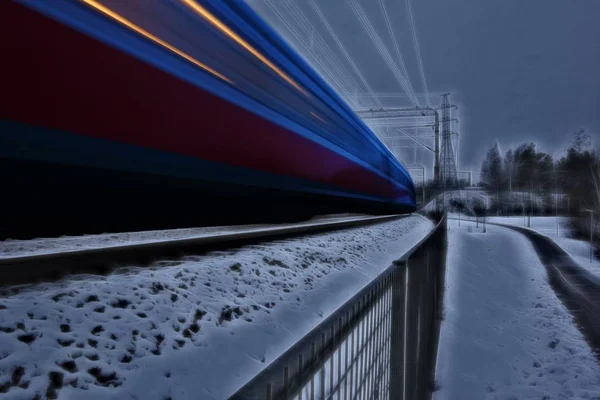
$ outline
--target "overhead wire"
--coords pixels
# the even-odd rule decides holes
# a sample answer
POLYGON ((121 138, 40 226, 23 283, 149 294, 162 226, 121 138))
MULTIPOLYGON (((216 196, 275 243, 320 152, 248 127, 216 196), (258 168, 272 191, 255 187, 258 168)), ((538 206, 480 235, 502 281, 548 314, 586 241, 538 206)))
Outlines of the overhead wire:
POLYGON ((407 80, 397 66, 386 47, 383 43, 366 15, 356 0, 349 0, 349 4, 363 27, 375 45, 375 46, 399 83, 408 95, 412 103, 416 106, 418 103, 415 97, 412 93, 407 84, 407 80))
MULTIPOLYGON (((376 92, 377 98, 406 98, 409 96, 404 92, 376 92)), ((359 97, 370 97, 371 95, 367 93, 360 92, 355 95, 359 97)), ((432 96, 441 95, 443 92, 429 92, 427 96, 432 96)), ((420 98, 424 98, 426 97, 424 93, 414 93, 415 97, 420 98)))
MULTIPOLYGON (((311 22, 296 4, 287 0, 282 0, 278 5, 283 4, 283 7, 276 7, 271 0, 265 0, 267 4, 301 45, 305 47, 315 59, 321 69, 354 109, 358 109, 358 90, 359 84, 345 68, 338 58, 313 26, 311 22), (348 85, 356 89, 356 98, 352 97, 348 85), (284 10, 293 20, 283 15, 284 10), (318 57, 316 50, 323 55, 318 57)), ((419 101, 410 82, 406 68, 384 1, 380 0, 380 4, 386 23, 387 28, 393 42, 397 63, 396 63, 364 12, 355 0, 349 0, 352 8, 361 24, 404 91, 406 95, 415 106, 419 107, 419 101)), ((310 0, 310 4, 342 54, 350 66, 352 71, 367 91, 367 93, 361 93, 362 98, 366 95, 373 99, 376 106, 382 106, 379 96, 374 92, 369 83, 319 7, 314 0, 310 0)), ((372 128, 384 143, 393 138, 389 133, 388 126, 368 125, 372 128), (382 135, 380 129, 384 130, 386 134, 382 135)), ((398 156, 393 147, 386 143, 387 147, 398 156)), ((429 105, 429 96, 426 91, 426 100, 429 105)), ((416 36, 412 36, 414 41, 416 36)), ((407 132, 402 132, 405 136, 407 132)))
POLYGON ((325 27, 332 38, 333 38, 339 49, 350 65, 353 71, 358 77, 361 82, 373 99, 378 106, 381 106, 381 103, 377 97, 369 84, 366 80, 358 67, 333 29, 324 15, 320 9, 313 0, 309 0, 312 6, 322 23, 325 27))
MULTIPOLYGON (((350 85, 356 88, 358 93, 358 84, 346 70, 320 35, 316 31, 313 26, 300 9, 293 1, 283 1, 280 3, 285 6, 288 12, 299 26, 304 29, 305 33, 313 35, 314 44, 321 49, 323 54, 331 64, 346 81, 349 81, 350 85)), ((286 26, 308 50, 313 56, 317 57, 312 48, 303 40, 298 36, 300 36, 283 16, 276 9, 270 2, 270 0, 265 1, 277 15, 286 25, 286 26)), ((334 79, 334 82, 343 89, 339 91, 345 94, 346 101, 355 109, 359 108, 357 101, 353 99, 346 88, 341 85, 338 79, 334 79)), ((378 137, 381 136, 380 129, 372 129, 378 137)), ((374 94, 372 97, 378 105, 382 105, 374 94)), ((320 63, 331 77, 331 71, 321 63, 320 63)), ((371 90, 365 79, 362 83, 366 85, 367 90, 371 90)), ((389 133, 387 127, 384 127, 385 132, 389 133)), ((351 64, 354 62, 350 59, 351 64)))
MULTIPOLYGON (((288 12, 305 31, 307 35, 311 35, 313 43, 316 48, 321 50, 321 53, 338 75, 340 77, 335 77, 336 81, 346 95, 348 102, 353 104, 354 108, 358 107, 357 100, 351 97, 350 92, 347 86, 354 87, 358 86, 356 82, 351 75, 338 60, 329 47, 294 2, 286 1, 280 2, 285 6, 288 12), (345 84, 340 81, 345 81, 345 84)), ((308 48, 315 58, 320 59, 315 52, 314 49, 308 48)))
POLYGON ((410 26, 412 34, 419 69, 424 91, 426 96, 427 105, 430 107, 431 106, 427 88, 423 64, 421 55, 420 50, 416 28, 414 21, 412 9, 410 0, 406 0, 406 6, 408 11, 409 21, 410 26))
POLYGON ((331 72, 329 68, 325 66, 321 59, 314 54, 310 47, 301 36, 294 28, 290 23, 280 12, 272 3, 271 0, 265 0, 265 2, 270 8, 277 17, 283 22, 286 27, 303 46, 312 54, 314 58, 321 68, 324 73, 329 77, 331 83, 337 86, 338 90, 346 95, 345 97, 349 97, 343 85, 337 78, 333 72, 331 72))
MULTIPOLYGON (((203 18, 259 60, 292 86, 307 97, 309 96, 308 92, 287 74, 254 47, 246 40, 211 13, 206 8, 192 0, 180 0, 188 7, 197 14, 203 18)), ((83 0, 91 3, 97 0, 83 0)))
POLYGON ((424 147, 430 151, 435 152, 435 150, 431 148, 431 147, 415 138, 415 137, 407 133, 407 132, 400 128, 394 128, 406 136, 410 139, 424 147))
MULTIPOLYGON (((368 92, 377 106, 381 107, 382 103, 381 102, 367 81, 339 38, 320 9, 313 0, 309 0, 312 6, 322 23, 325 27, 330 35, 334 40, 349 64, 351 65, 352 69, 368 92)), ((393 152, 395 151, 388 145, 385 140, 381 139, 383 136, 381 133, 379 128, 369 126, 369 127, 382 141, 387 148, 393 152)), ((387 137, 389 132, 387 127, 383 127, 387 137)))
POLYGON ((295 15, 301 23, 305 24, 305 29, 310 30, 312 36, 315 40, 317 46, 321 48, 325 56, 327 57, 331 64, 335 66, 338 71, 348 82, 350 86, 356 88, 356 92, 358 92, 358 84, 350 72, 348 72, 339 59, 329 47, 324 40, 318 33, 318 31, 298 6, 294 0, 288 0, 283 2, 287 6, 291 13, 295 15))
POLYGON ((388 29, 388 31, 393 43, 397 58, 403 73, 406 78, 408 87, 411 94, 416 97, 413 90, 407 70, 396 39, 389 16, 388 12, 386 8, 384 0, 379 0, 380 7, 384 16, 385 21, 388 29))

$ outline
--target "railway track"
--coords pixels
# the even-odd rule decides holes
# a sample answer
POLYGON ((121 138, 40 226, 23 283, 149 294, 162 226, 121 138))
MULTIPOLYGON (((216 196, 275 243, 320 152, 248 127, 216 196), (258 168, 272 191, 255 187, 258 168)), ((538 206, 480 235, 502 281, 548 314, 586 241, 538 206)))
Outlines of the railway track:
POLYGON ((93 248, 0 258, 0 286, 32 283, 59 279, 67 275, 83 273, 105 274, 119 267, 130 265, 146 266, 156 261, 177 259, 187 255, 198 254, 262 242, 310 234, 332 231, 384 222, 406 217, 411 214, 356 217, 345 219, 310 221, 301 223, 272 226, 262 229, 251 229, 223 234, 213 234, 204 236, 93 248))

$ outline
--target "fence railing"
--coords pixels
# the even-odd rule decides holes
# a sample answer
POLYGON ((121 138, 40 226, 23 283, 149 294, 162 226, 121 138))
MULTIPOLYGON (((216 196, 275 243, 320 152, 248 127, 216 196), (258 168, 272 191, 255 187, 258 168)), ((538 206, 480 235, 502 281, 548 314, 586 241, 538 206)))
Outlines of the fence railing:
POLYGON ((441 316, 445 268, 447 218, 443 216, 433 231, 331 315, 234 394, 230 400, 275 399, 313 400, 318 399, 390 399, 409 400, 430 398, 434 386, 434 373, 441 316))

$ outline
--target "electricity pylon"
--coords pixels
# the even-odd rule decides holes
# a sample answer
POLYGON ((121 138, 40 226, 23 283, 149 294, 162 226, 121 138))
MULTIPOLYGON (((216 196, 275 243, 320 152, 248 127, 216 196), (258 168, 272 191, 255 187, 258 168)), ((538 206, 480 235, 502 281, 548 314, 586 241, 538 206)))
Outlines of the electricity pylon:
POLYGON ((440 154, 440 159, 439 163, 440 167, 440 183, 444 189, 453 189, 458 188, 458 184, 455 154, 453 148, 450 127, 450 108, 451 108, 448 97, 449 93, 442 95, 442 102, 441 106, 442 114, 442 142, 440 154))

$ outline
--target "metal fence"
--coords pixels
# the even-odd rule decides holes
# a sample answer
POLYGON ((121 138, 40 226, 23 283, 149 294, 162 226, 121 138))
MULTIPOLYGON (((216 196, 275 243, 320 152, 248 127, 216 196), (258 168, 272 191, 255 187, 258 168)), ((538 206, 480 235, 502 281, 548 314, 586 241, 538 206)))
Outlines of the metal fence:
POLYGON ((302 400, 325 399, 392 399, 409 400, 430 398, 434 385, 434 373, 441 316, 445 269, 447 220, 444 215, 431 233, 331 315, 233 395, 230 400, 268 399, 293 399, 302 400))

